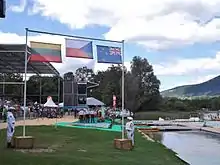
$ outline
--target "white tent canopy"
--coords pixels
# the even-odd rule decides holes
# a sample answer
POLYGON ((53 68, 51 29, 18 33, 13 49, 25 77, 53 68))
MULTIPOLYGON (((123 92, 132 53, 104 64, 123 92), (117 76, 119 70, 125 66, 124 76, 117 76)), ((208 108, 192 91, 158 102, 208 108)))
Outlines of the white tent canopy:
MULTIPOLYGON (((92 97, 88 97, 87 100, 87 105, 90 106, 103 106, 106 105, 102 102, 92 97)), ((64 106, 63 103, 59 103, 59 107, 63 107, 64 106)))
POLYGON ((87 105, 90 106, 103 106, 106 105, 102 102, 92 97, 88 97, 87 100, 87 105))
POLYGON ((49 107, 53 108, 54 107, 58 107, 58 105, 56 105, 52 99, 53 98, 49 96, 47 99, 47 101, 44 105, 44 107, 49 107))
POLYGON ((65 105, 63 103, 59 103, 59 107, 63 107, 65 105))

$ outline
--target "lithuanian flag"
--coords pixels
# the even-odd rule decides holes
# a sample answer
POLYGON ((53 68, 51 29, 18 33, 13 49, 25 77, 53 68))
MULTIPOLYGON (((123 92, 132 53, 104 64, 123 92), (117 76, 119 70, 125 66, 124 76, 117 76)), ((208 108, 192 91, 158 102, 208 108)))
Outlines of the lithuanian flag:
POLYGON ((30 61, 33 62, 51 62, 62 63, 61 52, 61 44, 56 44, 48 43, 36 42, 32 41, 30 42, 31 48, 31 52, 30 61))

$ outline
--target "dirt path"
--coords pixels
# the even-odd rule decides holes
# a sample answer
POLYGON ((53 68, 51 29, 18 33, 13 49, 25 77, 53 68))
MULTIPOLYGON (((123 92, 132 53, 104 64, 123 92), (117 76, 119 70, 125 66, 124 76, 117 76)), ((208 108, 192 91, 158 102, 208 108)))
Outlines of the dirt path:
MULTIPOLYGON (((66 117, 55 119, 42 118, 36 119, 31 119, 33 120, 28 119, 25 121, 25 124, 29 126, 38 125, 52 125, 56 123, 56 121, 59 122, 73 122, 77 120, 76 118, 75 120, 73 116, 64 116, 66 117)), ((18 120, 20 121, 16 121, 16 126, 22 126, 24 123, 24 121, 22 120, 18 120)), ((7 123, 0 123, 0 129, 3 129, 7 127, 7 123)))

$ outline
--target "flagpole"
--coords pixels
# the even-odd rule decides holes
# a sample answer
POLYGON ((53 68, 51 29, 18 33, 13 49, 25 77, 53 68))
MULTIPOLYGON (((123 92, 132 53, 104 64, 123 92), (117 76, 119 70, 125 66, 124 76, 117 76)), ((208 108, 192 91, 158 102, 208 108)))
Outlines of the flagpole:
POLYGON ((28 45, 27 47, 28 39, 28 28, 25 28, 26 33, 26 37, 25 50, 25 68, 23 69, 25 69, 24 73, 25 71, 24 78, 24 100, 23 107, 24 105, 23 120, 23 137, 25 137, 26 131, 26 122, 25 124, 26 116, 26 100, 27 84, 27 65, 28 49, 28 45))
POLYGON ((124 39, 122 42, 122 139, 124 139, 124 39))
POLYGON ((109 40, 105 39, 101 39, 89 37, 84 37, 72 35, 57 33, 50 32, 46 31, 40 31, 36 30, 28 29, 29 32, 36 33, 51 35, 55 35, 59 36, 68 37, 81 39, 90 40, 101 41, 105 42, 118 43, 122 43, 122 41, 109 40))

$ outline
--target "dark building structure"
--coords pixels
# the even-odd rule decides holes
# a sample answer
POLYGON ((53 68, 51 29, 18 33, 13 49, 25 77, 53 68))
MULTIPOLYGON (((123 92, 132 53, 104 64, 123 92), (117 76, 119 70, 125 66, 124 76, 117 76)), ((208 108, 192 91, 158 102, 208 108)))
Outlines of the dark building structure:
POLYGON ((0 0, 0 18, 5 18, 6 16, 6 1, 4 0, 0 0))
POLYGON ((73 74, 74 73, 70 72, 64 75, 64 84, 63 82, 64 88, 63 86, 64 92, 63 94, 64 98, 64 108, 69 108, 84 107, 88 104, 86 104, 87 94, 87 82, 83 81, 77 81, 77 80, 73 74))

